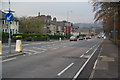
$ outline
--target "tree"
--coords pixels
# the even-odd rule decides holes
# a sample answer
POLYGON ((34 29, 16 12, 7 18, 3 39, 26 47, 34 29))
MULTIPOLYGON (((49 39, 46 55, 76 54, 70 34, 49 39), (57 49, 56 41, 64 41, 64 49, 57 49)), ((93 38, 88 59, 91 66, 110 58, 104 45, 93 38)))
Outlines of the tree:
POLYGON ((43 34, 45 32, 44 27, 44 21, 37 17, 23 17, 19 19, 20 21, 20 32, 23 33, 39 33, 43 34))
POLYGON ((95 17, 94 15, 95 22, 102 21, 104 27, 103 27, 105 32, 108 33, 109 33, 114 30, 114 24, 116 24, 116 27, 115 25, 117 32, 118 30, 117 34, 117 39, 119 39, 120 41, 120 37, 118 35, 120 35, 120 25, 119 27, 120 19, 120 13, 119 15, 120 11, 120 2, 95 2, 98 0, 91 0, 94 2, 92 3, 94 8, 93 10, 95 13, 95 17), (115 20, 116 17, 116 22, 115 20))

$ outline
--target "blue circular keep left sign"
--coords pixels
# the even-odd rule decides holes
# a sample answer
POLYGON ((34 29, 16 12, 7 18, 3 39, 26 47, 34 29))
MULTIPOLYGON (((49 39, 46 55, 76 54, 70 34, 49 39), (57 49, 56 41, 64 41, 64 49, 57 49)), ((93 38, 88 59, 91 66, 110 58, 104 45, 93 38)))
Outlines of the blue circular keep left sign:
POLYGON ((12 13, 7 13, 6 16, 6 21, 10 22, 13 21, 14 17, 12 13))

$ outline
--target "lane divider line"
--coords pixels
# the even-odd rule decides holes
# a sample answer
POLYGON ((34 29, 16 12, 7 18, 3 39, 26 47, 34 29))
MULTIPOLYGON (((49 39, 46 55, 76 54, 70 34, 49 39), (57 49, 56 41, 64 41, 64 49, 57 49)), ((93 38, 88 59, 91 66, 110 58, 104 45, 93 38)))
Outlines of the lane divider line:
POLYGON ((89 51, 86 51, 87 54, 90 50, 87 50, 89 51))
POLYGON ((59 76, 62 74, 71 67, 74 63, 71 63, 70 65, 66 67, 66 68, 56 75, 59 76))
POLYGON ((75 75, 72 80, 76 80, 79 75, 87 64, 94 54, 100 45, 98 45, 98 46, 93 52, 87 60, 82 66, 79 70, 75 75))
POLYGON ((83 54, 79 57, 83 57, 85 55, 83 54))
POLYGON ((92 50, 92 47, 89 49, 92 50))
POLYGON ((2 61, 2 62, 6 62, 11 61, 16 59, 16 57, 8 59, 2 61))

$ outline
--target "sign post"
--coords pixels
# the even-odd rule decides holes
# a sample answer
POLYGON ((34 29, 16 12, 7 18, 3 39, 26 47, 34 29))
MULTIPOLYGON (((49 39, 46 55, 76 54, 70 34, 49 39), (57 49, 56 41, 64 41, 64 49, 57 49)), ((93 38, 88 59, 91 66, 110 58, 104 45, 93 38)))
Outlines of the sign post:
POLYGON ((8 21, 8 23, 9 35, 8 43, 9 49, 9 54, 11 54, 11 22, 13 21, 14 17, 12 13, 7 13, 5 19, 6 17, 6 21, 8 21))

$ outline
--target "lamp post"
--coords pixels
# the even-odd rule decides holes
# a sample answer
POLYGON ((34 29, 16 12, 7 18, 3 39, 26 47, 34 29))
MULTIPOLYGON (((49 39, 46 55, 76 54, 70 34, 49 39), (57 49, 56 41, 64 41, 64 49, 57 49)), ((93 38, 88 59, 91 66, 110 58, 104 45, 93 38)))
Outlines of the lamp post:
POLYGON ((116 44, 116 9, 114 9, 114 32, 113 30, 114 37, 114 41, 116 44))
MULTIPOLYGON (((68 25, 69 17, 69 13, 73 11, 70 10, 68 11, 67 12, 67 29, 69 25, 69 23, 68 25)), ((70 36, 71 32, 70 33, 66 33, 66 35, 70 36)))

